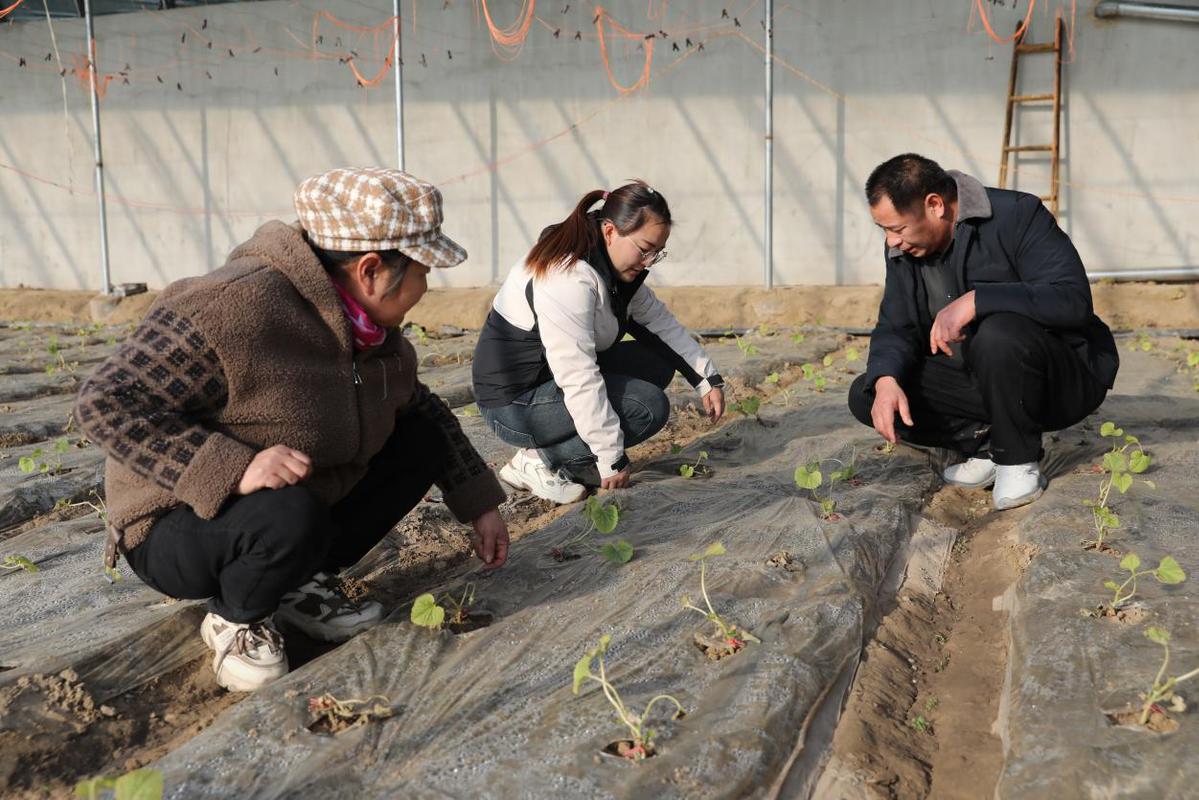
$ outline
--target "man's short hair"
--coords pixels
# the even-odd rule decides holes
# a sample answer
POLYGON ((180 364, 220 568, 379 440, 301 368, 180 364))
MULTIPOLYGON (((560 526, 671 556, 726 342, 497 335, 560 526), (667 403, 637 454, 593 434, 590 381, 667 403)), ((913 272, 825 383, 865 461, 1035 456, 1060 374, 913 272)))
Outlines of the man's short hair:
POLYGON ((906 153, 894 157, 884 162, 874 169, 866 182, 865 191, 868 202, 872 208, 885 196, 889 198, 897 211, 908 214, 924 202, 927 195, 936 193, 949 203, 957 199, 957 186, 953 178, 934 161, 915 153, 906 153))

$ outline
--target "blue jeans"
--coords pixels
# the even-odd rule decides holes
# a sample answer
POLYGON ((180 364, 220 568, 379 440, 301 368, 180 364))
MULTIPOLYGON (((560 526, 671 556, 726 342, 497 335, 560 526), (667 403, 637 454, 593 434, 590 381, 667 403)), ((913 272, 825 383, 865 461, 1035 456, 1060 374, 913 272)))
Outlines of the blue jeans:
MULTIPOLYGON (((507 406, 480 409, 481 414, 492 430, 501 440, 516 447, 539 450, 551 469, 564 471, 574 480, 589 487, 601 484, 595 456, 579 436, 565 404, 563 390, 553 381, 548 381, 522 394, 507 406)), ((626 448, 646 440, 662 429, 669 417, 670 405, 664 391, 674 377, 674 367, 637 341, 620 342, 598 355, 597 360, 606 385, 609 400, 619 419, 626 448)))

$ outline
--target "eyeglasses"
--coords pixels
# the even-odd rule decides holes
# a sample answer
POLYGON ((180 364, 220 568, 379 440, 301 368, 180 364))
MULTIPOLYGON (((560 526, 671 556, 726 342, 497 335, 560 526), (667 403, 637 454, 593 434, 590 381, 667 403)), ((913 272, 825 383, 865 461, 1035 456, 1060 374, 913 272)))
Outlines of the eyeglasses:
POLYGON ((641 263, 648 268, 653 266, 665 259, 668 255, 668 251, 664 249, 655 251, 654 249, 643 250, 634 242, 630 238, 630 242, 634 245, 634 248, 638 251, 641 263))

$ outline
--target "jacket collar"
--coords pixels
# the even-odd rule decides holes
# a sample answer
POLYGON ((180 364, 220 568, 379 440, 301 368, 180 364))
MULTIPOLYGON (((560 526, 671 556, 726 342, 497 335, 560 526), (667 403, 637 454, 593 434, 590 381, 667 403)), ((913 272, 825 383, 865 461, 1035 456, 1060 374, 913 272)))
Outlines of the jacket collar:
MULTIPOLYGON (((963 223, 969 220, 983 220, 992 218, 992 209, 990 200, 985 187, 980 181, 972 176, 956 170, 946 170, 948 174, 954 179, 958 192, 957 217, 955 221, 955 229, 963 223)), ((905 255, 898 247, 890 247, 887 251, 888 258, 897 258, 905 255)))
POLYGON ((238 247, 230 257, 252 256, 261 259, 265 264, 283 274, 307 302, 311 304, 345 350, 352 351, 352 332, 338 296, 326 271, 308 243, 303 230, 298 224, 289 225, 278 220, 265 223, 255 233, 251 239, 238 247))
POLYGON ((627 283, 620 281, 608 254, 602 234, 601 222, 597 215, 594 219, 597 232, 596 244, 587 255, 587 261, 600 276, 609 292, 615 296, 619 295, 626 300, 633 295, 648 276, 650 270, 643 270, 632 283, 627 283))

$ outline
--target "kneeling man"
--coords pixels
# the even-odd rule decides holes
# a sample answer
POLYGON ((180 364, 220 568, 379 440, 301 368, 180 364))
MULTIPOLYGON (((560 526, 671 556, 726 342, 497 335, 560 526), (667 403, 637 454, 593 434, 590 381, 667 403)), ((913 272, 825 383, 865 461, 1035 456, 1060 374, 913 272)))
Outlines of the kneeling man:
POLYGON ((889 440, 954 450, 967 459, 945 469, 945 481, 970 488, 992 485, 994 508, 1005 509, 1033 502, 1047 485, 1039 469, 1042 433, 1074 425, 1098 407, 1113 384, 1119 359, 1111 331, 1093 312, 1090 286, 1077 250, 1038 198, 1027 193, 985 187, 977 179, 915 154, 903 154, 884 162, 869 175, 865 191, 875 223, 885 231, 886 287, 871 341, 867 371, 851 387, 848 404, 855 417, 889 440))

